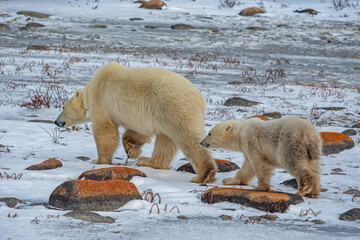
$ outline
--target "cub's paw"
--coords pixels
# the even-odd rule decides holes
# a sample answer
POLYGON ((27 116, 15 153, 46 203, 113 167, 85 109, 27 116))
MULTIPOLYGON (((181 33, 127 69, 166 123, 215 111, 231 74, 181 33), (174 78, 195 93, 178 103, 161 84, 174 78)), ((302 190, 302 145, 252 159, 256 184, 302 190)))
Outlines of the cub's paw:
POLYGON ((196 176, 194 177, 189 181, 191 182, 198 183, 202 183, 202 181, 198 178, 200 177, 196 176))
POLYGON ((111 165, 114 163, 107 161, 101 161, 98 159, 94 160, 92 160, 91 163, 96 164, 106 164, 111 165))
POLYGON ((144 157, 142 157, 138 159, 137 166, 146 166, 151 167, 151 165, 150 158, 144 157))
POLYGON ((270 191, 271 190, 271 186, 269 185, 260 185, 256 187, 254 187, 254 191, 255 190, 270 191))
POLYGON ((240 182, 235 180, 234 178, 225 178, 224 180, 223 178, 222 184, 225 185, 240 185, 240 182))

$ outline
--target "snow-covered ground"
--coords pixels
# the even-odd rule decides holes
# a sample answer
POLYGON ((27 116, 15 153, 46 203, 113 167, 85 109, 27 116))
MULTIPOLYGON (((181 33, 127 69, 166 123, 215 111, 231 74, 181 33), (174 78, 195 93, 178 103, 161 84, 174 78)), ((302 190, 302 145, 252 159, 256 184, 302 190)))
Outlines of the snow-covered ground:
MULTIPOLYGON (((223 119, 243 119, 267 112, 279 111, 285 116, 298 116, 308 119, 321 131, 342 132, 360 121, 360 24, 359 7, 349 7, 337 12, 330 0, 304 1, 263 1, 266 13, 255 17, 242 17, 237 14, 245 7, 257 6, 256 1, 241 1, 233 8, 219 8, 219 1, 203 0, 167 0, 167 9, 162 11, 141 9, 130 1, 101 1, 95 10, 96 2, 82 0, 25 1, 0 1, 0 23, 6 24, 8 29, 0 29, 0 173, 23 174, 22 179, 0 179, 0 197, 15 197, 26 202, 13 209, 0 202, 0 225, 1 239, 185 239, 240 239, 286 238, 291 239, 315 238, 320 239, 357 239, 360 233, 360 223, 339 221, 339 214, 359 206, 359 198, 342 193, 350 188, 359 189, 360 141, 359 130, 353 138, 356 147, 337 154, 321 157, 321 185, 326 191, 317 199, 305 199, 304 203, 290 207, 286 213, 278 214, 278 221, 245 224, 248 217, 263 215, 261 211, 230 203, 206 204, 200 202, 201 191, 207 188, 188 182, 194 175, 175 171, 185 162, 183 154, 179 152, 169 170, 158 170, 136 166, 136 161, 129 161, 130 166, 145 171, 147 178, 136 177, 131 180, 141 192, 150 188, 162 197, 160 208, 178 206, 180 213, 165 211, 148 213, 152 204, 145 201, 133 201, 114 212, 100 212, 104 216, 111 216, 117 221, 112 224, 95 224, 64 217, 65 212, 46 208, 49 196, 56 186, 69 179, 76 179, 82 172, 94 168, 103 168, 75 158, 81 156, 96 159, 96 149, 91 130, 91 124, 79 126, 78 131, 61 131, 58 144, 53 143, 49 133, 57 134, 55 125, 28 120, 54 120, 60 112, 59 105, 78 88, 82 88, 100 66, 109 61, 117 61, 131 67, 161 67, 183 74, 204 94, 208 103, 206 113, 206 131, 223 119), (63 168, 44 171, 28 171, 23 169, 54 156, 63 162, 63 168), (51 107, 34 110, 21 106, 37 93, 41 96, 53 96, 51 107), (234 95, 263 103, 252 107, 224 107, 223 102, 234 95), (37 19, 15 14, 19 10, 37 11, 53 15, 47 19, 37 19), (187 23, 197 28, 193 30, 176 31, 169 27, 177 23, 187 23), (315 16, 293 12, 293 10, 311 8, 321 12, 315 16), (41 23, 46 27, 18 30, 29 22, 41 23), (345 107, 339 111, 324 111, 317 107, 345 107), (221 221, 219 215, 232 215, 233 221, 221 221), (96 24, 106 25, 108 28, 88 28, 96 24), (301 210, 314 210, 306 216, 301 216, 301 210), (331 174, 339 167, 345 175, 331 174), (48 48, 44 51, 32 50, 35 46, 48 48), (316 219, 324 221, 323 226, 312 223, 316 219), (261 30, 246 29, 253 26, 265 28, 261 30), (143 21, 129 21, 135 17, 141 17, 143 21), (177 219, 179 215, 187 216, 188 220, 177 219), (37 217, 41 222, 32 222, 37 217), (232 207, 235 211, 224 210, 232 207)), ((279 169, 271 180, 274 189, 293 193, 297 190, 279 184, 293 177, 279 169)), ((214 158, 231 160, 241 166, 244 159, 241 153, 217 150, 212 151, 214 158)), ((113 161, 120 165, 125 164, 126 154, 120 146, 113 161)), ((235 172, 217 174, 215 185, 220 186, 223 178, 232 177, 235 172)), ((151 156, 153 143, 144 146, 144 156, 151 156)), ((257 184, 255 179, 247 189, 257 184)))

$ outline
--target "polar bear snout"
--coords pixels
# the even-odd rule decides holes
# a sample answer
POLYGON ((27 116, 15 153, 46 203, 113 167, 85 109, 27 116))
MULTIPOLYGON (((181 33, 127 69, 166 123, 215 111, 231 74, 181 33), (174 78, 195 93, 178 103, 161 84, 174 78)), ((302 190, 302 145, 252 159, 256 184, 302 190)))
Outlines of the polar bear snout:
POLYGON ((210 145, 211 144, 205 143, 203 140, 200 144, 206 148, 208 148, 210 145))
POLYGON ((59 127, 64 127, 65 126, 65 122, 59 120, 55 120, 54 123, 59 127))

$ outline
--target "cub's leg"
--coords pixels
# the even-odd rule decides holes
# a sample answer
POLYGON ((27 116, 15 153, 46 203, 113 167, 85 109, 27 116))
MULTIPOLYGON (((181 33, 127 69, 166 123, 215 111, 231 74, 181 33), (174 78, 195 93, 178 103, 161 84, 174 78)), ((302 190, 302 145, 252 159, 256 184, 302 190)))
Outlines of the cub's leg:
POLYGON ((245 156, 245 159, 241 169, 238 170, 234 178, 226 178, 221 182, 225 185, 247 185, 255 176, 255 172, 252 167, 247 158, 245 156))
MULTIPOLYGON (((295 169, 293 169, 293 174, 297 181, 298 185, 298 190, 297 194, 301 196, 307 197, 316 198, 320 195, 320 181, 318 162, 314 162, 304 167, 299 166, 295 166, 295 169)), ((304 159, 304 161, 309 161, 306 159, 304 159)))
POLYGON ((92 127, 93 129, 93 135, 96 143, 98 155, 98 159, 93 163, 100 164, 112 164, 112 159, 114 152, 115 152, 119 142, 119 137, 118 126, 116 125, 112 122, 107 122, 93 121, 92 127))
POLYGON ((138 161, 138 166, 146 166, 158 169, 169 169, 171 163, 174 157, 178 150, 177 144, 170 138, 164 134, 161 133, 156 136, 155 145, 153 153, 151 158, 149 158, 141 157, 138 161))
POLYGON ((258 185, 255 189, 259 190, 263 190, 267 191, 271 190, 270 180, 273 174, 273 172, 274 166, 270 165, 268 162, 268 160, 260 156, 256 155, 251 158, 250 162, 255 172, 256 176, 258 180, 258 185))
POLYGON ((126 129, 126 130, 122 137, 122 142, 124 149, 127 154, 128 158, 138 159, 140 156, 142 152, 141 148, 145 143, 149 143, 151 140, 151 136, 143 135, 140 134, 132 130, 128 129, 126 129))

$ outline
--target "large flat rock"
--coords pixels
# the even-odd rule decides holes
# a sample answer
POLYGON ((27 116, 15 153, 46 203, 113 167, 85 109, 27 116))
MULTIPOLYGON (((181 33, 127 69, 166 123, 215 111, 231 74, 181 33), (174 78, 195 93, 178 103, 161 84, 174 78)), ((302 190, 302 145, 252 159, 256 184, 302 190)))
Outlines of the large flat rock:
POLYGON ((255 208, 264 211, 273 213, 274 212, 279 212, 283 213, 287 210, 290 204, 297 204, 305 201, 303 199, 301 196, 294 194, 279 192, 269 191, 271 192, 256 190, 250 190, 235 188, 229 188, 218 187, 207 190, 203 195, 202 200, 203 202, 211 204, 216 203, 227 201, 228 202, 240 204, 249 207, 255 208))
POLYGON ((129 181, 133 176, 137 176, 146 177, 145 173, 139 170, 131 168, 125 167, 111 167, 107 168, 104 168, 86 171, 79 176, 78 179, 93 180, 100 181, 104 181, 116 179, 120 179, 129 181))
POLYGON ((323 145, 323 155, 335 154, 340 152, 354 147, 354 141, 347 135, 342 133, 330 132, 320 132, 321 136, 323 145))

